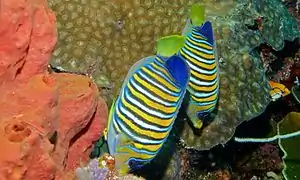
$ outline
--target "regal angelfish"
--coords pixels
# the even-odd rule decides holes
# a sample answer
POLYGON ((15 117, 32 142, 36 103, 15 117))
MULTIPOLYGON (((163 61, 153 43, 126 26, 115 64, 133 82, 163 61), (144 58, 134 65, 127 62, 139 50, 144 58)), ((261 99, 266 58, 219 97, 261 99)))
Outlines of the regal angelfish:
POLYGON ((179 50, 178 55, 186 60, 190 68, 190 79, 188 85, 188 90, 190 94, 190 101, 187 110, 187 114, 189 118, 193 124, 195 128, 201 128, 203 123, 201 118, 207 115, 216 107, 218 99, 219 93, 219 69, 217 59, 216 57, 215 44, 212 26, 210 22, 206 21, 200 26, 196 26, 192 25, 192 22, 186 26, 189 27, 185 29, 185 42, 184 46, 179 50))
POLYGON ((119 173, 123 174, 133 169, 139 168, 149 162, 157 155, 168 136, 171 130, 185 94, 188 81, 190 76, 189 67, 183 59, 175 55, 167 59, 158 56, 149 57, 138 62, 131 68, 122 86, 118 97, 112 106, 110 113, 106 138, 108 143, 110 154, 114 156, 116 160, 116 167, 119 173))

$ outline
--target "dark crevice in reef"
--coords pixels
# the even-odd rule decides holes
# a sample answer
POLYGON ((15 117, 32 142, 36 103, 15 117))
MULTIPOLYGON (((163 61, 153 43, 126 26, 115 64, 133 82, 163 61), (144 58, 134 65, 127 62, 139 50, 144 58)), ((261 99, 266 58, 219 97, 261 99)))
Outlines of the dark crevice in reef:
POLYGON ((57 131, 55 131, 48 139, 51 144, 56 145, 57 141, 57 131))
POLYGON ((81 72, 75 72, 62 69, 54 66, 50 64, 49 63, 48 69, 50 72, 61 73, 65 73, 74 74, 86 76, 86 74, 81 72))
POLYGON ((293 57, 297 52, 300 47, 299 38, 297 38, 293 41, 285 41, 285 45, 283 49, 279 51, 272 50, 272 53, 274 53, 278 59, 282 59, 282 60, 287 57, 293 57))
MULTIPOLYGON (((260 26, 260 22, 258 20, 254 20, 254 24, 252 25, 246 25, 247 28, 254 31, 258 31, 260 26)), ((263 20, 263 18, 260 19, 263 20)))
POLYGON ((273 74, 282 69, 286 62, 285 63, 285 58, 291 57, 295 57, 295 56, 298 51, 300 47, 299 38, 297 38, 293 41, 285 41, 285 45, 283 49, 279 51, 275 51, 272 47, 265 43, 254 49, 253 48, 253 52, 258 51, 256 52, 262 53, 263 58, 262 61, 262 62, 267 61, 264 63, 268 63, 270 67, 271 71, 269 72, 268 70, 266 73, 267 77, 271 76, 273 74))
MULTIPOLYGON (((15 65, 16 66, 18 66, 21 62, 22 64, 21 65, 17 70, 15 75, 15 79, 18 75, 20 75, 25 65, 26 61, 24 60, 26 57, 25 55, 24 57, 17 61, 15 65)), ((27 47, 26 52, 30 51, 29 50, 29 47, 27 47)))

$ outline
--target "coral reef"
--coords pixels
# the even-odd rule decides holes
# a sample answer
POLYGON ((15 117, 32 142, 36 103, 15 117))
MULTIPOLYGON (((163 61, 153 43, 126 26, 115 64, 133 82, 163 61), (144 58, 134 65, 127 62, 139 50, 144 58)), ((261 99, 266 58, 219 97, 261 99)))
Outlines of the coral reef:
POLYGON ((73 179, 72 171, 78 164, 87 162, 93 144, 100 136, 106 124, 108 110, 104 101, 98 97, 98 87, 87 77, 71 74, 59 74, 47 72, 48 63, 56 41, 56 30, 54 13, 47 6, 46 1, 42 0, 29 1, 21 0, 1 0, 0 29, 1 40, 0 45, 0 90, 1 94, 0 121, 0 140, 1 144, 0 155, 0 179, 67 179, 73 179))
MULTIPOLYGON (((56 14, 58 18, 59 40, 51 62, 53 66, 62 68, 66 70, 88 74, 92 77, 100 88, 104 88, 101 92, 108 102, 116 95, 125 76, 131 65, 143 57, 153 54, 155 39, 164 36, 180 32, 187 18, 190 6, 198 1, 189 0, 185 1, 176 1, 171 4, 167 2, 115 1, 66 1, 50 0, 49 4, 56 14)), ((196 136, 194 130, 187 126, 181 134, 182 138, 188 147, 194 147, 202 149, 208 149, 219 143, 225 143, 232 135, 236 126, 245 120, 251 119, 262 113, 270 100, 268 96, 269 86, 265 77, 260 57, 258 52, 252 52, 253 49, 263 43, 267 43, 277 50, 282 48, 285 40, 292 40, 299 35, 293 19, 281 3, 276 0, 268 0, 263 3, 256 1, 208 1, 200 2, 207 7, 207 17, 214 23, 217 40, 217 44, 221 71, 221 90, 219 108, 217 114, 212 123, 208 122, 201 136, 196 136), (251 29, 257 18, 262 18, 259 29, 251 29), (273 13, 274 4, 279 4, 277 11, 273 13), (221 4, 224 10, 220 11, 221 4), (279 29, 283 25, 285 29, 279 29)))
POLYGON ((279 173, 283 167, 281 161, 282 163, 281 158, 279 153, 279 149, 276 145, 272 144, 265 144, 261 145, 254 151, 237 162, 237 164, 235 165, 239 172, 237 173, 242 174, 240 173, 244 174, 244 179, 251 178, 252 175, 253 177, 253 173, 254 171, 256 176, 264 177, 267 171, 268 172, 274 172, 279 173))
POLYGON ((102 160, 102 158, 96 158, 91 160, 87 166, 77 168, 75 172, 76 174, 76 180, 117 180, 115 179, 122 180, 144 180, 144 178, 135 176, 131 174, 126 175, 121 177, 116 174, 115 166, 113 157, 109 155, 105 155, 107 159, 102 160), (113 160, 113 162, 109 163, 108 159, 113 160), (100 163, 103 165, 99 166, 99 164, 100 163))
MULTIPOLYGON (((102 96, 109 101, 117 95, 122 82, 131 66, 140 59, 155 54, 155 40, 163 36, 181 32, 187 18, 190 6, 200 0, 188 0, 156 1, 148 0, 144 1, 138 0, 127 0, 123 1, 115 0, 110 1, 104 0, 91 0, 81 1, 77 0, 71 1, 49 0, 49 6, 53 9, 56 14, 58 21, 59 38, 57 47, 53 54, 51 64, 55 67, 60 67, 68 71, 85 73, 91 76, 102 90, 102 96)), ((223 15, 234 6, 236 0, 206 0, 202 1, 207 7, 207 14, 211 15, 223 15)))
POLYGON ((284 3, 288 9, 291 14, 296 18, 298 26, 298 29, 300 29, 300 14, 299 12, 300 4, 299 0, 283 0, 284 3))
POLYGON ((292 41, 299 36, 299 32, 296 21, 288 12, 286 8, 277 0, 262 1, 238 1, 237 6, 230 11, 226 16, 220 17, 215 17, 212 21, 215 28, 215 34, 217 41, 217 46, 221 72, 220 77, 220 97, 218 109, 215 113, 207 122, 202 132, 197 134, 188 124, 184 124, 184 128, 180 135, 183 141, 188 147, 192 147, 200 149, 209 149, 218 144, 225 144, 232 136, 236 128, 241 122, 252 119, 262 113, 270 102, 268 82, 265 73, 262 61, 257 48, 262 44, 269 44, 273 49, 278 50, 282 49, 284 45, 284 40, 292 41), (272 11, 276 3, 276 12, 272 11))

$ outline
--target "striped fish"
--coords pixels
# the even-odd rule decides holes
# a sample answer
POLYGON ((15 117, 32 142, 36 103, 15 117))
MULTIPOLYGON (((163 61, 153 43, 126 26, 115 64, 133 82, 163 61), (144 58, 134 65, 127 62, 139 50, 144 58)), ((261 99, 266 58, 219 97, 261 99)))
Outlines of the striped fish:
POLYGON ((187 35, 186 36, 185 45, 179 50, 178 55, 187 61, 187 62, 190 67, 190 73, 191 71, 190 79, 188 85, 188 90, 190 94, 190 100, 187 111, 187 115, 193 124, 195 128, 201 128, 203 123, 201 119, 208 115, 216 106, 219 94, 219 70, 218 63, 216 57, 213 31, 211 23, 207 21, 201 26, 191 26, 191 24, 187 24, 183 34, 187 35))
POLYGON ((120 174, 124 174, 131 170, 141 167, 152 160, 157 154, 166 140, 172 127, 185 94, 188 81, 190 75, 189 71, 189 67, 183 59, 175 55, 167 59, 157 56, 146 58, 136 63, 130 70, 124 82, 119 94, 110 111, 107 133, 107 140, 110 154, 114 156, 116 160, 116 167, 120 174))

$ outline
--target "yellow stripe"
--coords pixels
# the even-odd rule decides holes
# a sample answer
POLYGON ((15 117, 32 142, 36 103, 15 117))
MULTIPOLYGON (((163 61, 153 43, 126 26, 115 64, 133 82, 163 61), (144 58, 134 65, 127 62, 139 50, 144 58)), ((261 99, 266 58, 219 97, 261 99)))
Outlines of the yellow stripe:
POLYGON ((190 81, 189 84, 189 86, 198 91, 210 92, 216 89, 218 84, 219 83, 216 83, 212 86, 200 86, 196 85, 190 81))
POLYGON ((164 60, 163 60, 159 57, 157 55, 155 59, 161 63, 164 63, 164 60))
POLYGON ((145 149, 145 150, 154 152, 158 150, 162 145, 162 144, 153 145, 151 144, 152 145, 147 144, 143 144, 135 142, 133 143, 136 148, 139 149, 145 149))
POLYGON ((215 107, 216 104, 214 104, 216 103, 204 106, 196 106, 197 109, 196 110, 197 112, 206 111, 214 107, 215 107))
MULTIPOLYGON (((164 75, 172 81, 175 81, 174 78, 169 75, 168 71, 157 65, 153 63, 153 67, 164 74, 164 75)), ((180 91, 180 89, 179 88, 175 88, 175 93, 179 93, 180 91)), ((174 91, 174 89, 171 89, 167 87, 169 86, 166 86, 168 89, 172 91, 174 91)), ((171 85, 174 87, 174 86, 177 87, 175 85, 171 85)))
POLYGON ((214 75, 209 75, 201 74, 193 70, 191 70, 191 75, 195 77, 200 79, 204 79, 208 81, 212 81, 215 80, 216 76, 217 78, 217 73, 212 74, 214 75))
MULTIPOLYGON (((133 76, 135 80, 139 82, 144 88, 149 90, 154 93, 162 99, 163 99, 173 102, 177 102, 179 98, 175 96, 171 96, 171 95, 162 91, 154 86, 152 86, 147 82, 146 82, 140 78, 137 74, 134 74, 133 76)), ((164 82, 159 82, 162 83, 164 82)))
POLYGON ((178 88, 176 87, 172 84, 171 84, 163 78, 158 75, 157 75, 154 73, 148 70, 147 68, 143 67, 142 70, 143 70, 152 77, 162 83, 170 89, 175 92, 178 92, 178 88))
MULTIPOLYGON (((147 114, 140 110, 136 107, 127 102, 124 98, 123 96, 122 98, 122 102, 125 106, 127 108, 131 110, 141 117, 143 117, 143 120, 145 120, 151 123, 155 123, 154 124, 166 127, 170 126, 171 122, 172 124, 173 118, 165 119, 163 120, 147 114)), ((145 135, 147 135, 146 133, 145 135)))
POLYGON ((211 102, 215 100, 217 100, 215 99, 219 96, 218 95, 216 92, 215 94, 209 97, 203 98, 198 98, 194 96, 192 96, 192 99, 197 102, 211 102))
POLYGON ((194 34, 192 34, 192 36, 198 39, 205 40, 206 40, 208 39, 201 36, 194 34))
MULTIPOLYGON (((173 77, 169 75, 171 74, 168 73, 168 71, 161 67, 153 63, 153 67, 164 74, 164 75, 172 81, 175 81, 173 77)), ((175 88, 175 92, 178 93, 180 92, 180 89, 179 88, 175 88)), ((170 89, 168 85, 167 88, 172 91, 174 91, 174 89, 170 89)), ((175 85, 171 85, 174 87, 174 86, 177 87, 175 85)))
POLYGON ((128 147, 124 146, 125 147, 119 147, 117 153, 128 154, 128 159, 129 157, 142 159, 144 160, 147 160, 152 158, 156 155, 150 155, 142 153, 138 153, 132 150, 128 147))
POLYGON ((161 139, 165 138, 168 134, 168 132, 157 132, 150 130, 145 130, 140 128, 134 123, 128 119, 120 113, 118 113, 119 118, 125 123, 138 135, 142 135, 155 139, 161 139))
POLYGON ((132 94, 136 97, 137 97, 142 100, 145 104, 154 109, 156 109, 164 112, 168 114, 171 114, 175 112, 176 111, 176 107, 172 106, 173 107, 167 107, 156 102, 152 100, 147 98, 146 96, 141 93, 140 93, 134 89, 133 88, 130 83, 129 85, 128 83, 128 87, 132 94))
POLYGON ((163 68, 154 63, 151 65, 156 69, 161 72, 166 76, 169 78, 170 78, 172 77, 168 74, 167 70, 166 70, 163 68))
POLYGON ((215 63, 211 64, 207 64, 197 60, 197 59, 194 58, 185 53, 183 50, 180 50, 180 52, 186 59, 194 64, 199 67, 202 67, 209 70, 214 70, 212 69, 216 68, 217 64, 215 63))
POLYGON ((197 50, 195 50, 186 45, 187 46, 184 46, 186 49, 199 56, 208 60, 214 60, 215 56, 214 58, 214 54, 207 54, 197 50))
POLYGON ((199 47, 201 47, 209 50, 213 50, 213 47, 209 45, 203 43, 199 43, 189 38, 187 38, 189 42, 190 42, 195 45, 199 47))

